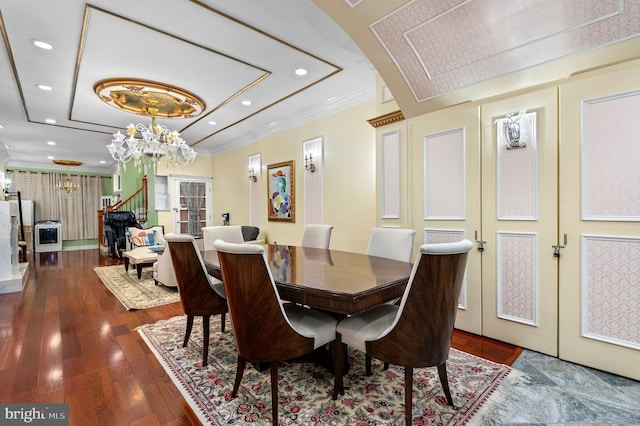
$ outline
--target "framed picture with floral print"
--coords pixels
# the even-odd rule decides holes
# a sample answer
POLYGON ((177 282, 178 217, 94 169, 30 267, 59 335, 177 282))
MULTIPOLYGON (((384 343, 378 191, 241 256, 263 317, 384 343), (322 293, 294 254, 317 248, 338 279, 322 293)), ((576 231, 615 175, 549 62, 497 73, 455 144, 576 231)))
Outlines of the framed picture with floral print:
POLYGON ((267 166, 268 216, 268 221, 276 221, 295 222, 295 179, 294 160, 273 164, 267 166))

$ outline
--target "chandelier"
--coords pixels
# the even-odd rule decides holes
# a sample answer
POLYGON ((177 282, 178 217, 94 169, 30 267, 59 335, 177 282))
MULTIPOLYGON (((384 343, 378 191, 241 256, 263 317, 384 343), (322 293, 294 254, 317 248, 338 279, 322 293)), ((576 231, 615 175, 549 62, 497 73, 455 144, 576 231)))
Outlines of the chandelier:
POLYGON ((201 114, 205 108, 204 102, 197 96, 189 91, 162 83, 139 79, 128 78, 124 79, 108 79, 97 82, 94 87, 94 91, 102 101, 115 108, 135 114, 151 117, 151 124, 129 124, 125 135, 119 131, 114 134, 110 144, 106 146, 114 160, 122 164, 124 169, 127 162, 133 160, 136 167, 152 165, 155 170, 158 161, 164 157, 171 167, 180 166, 184 167, 190 165, 198 154, 181 138, 179 133, 157 123, 156 118, 192 118, 201 114))
POLYGON ((139 167, 144 163, 153 165, 154 170, 159 159, 165 158, 170 166, 189 166, 198 155, 180 136, 177 131, 171 131, 167 127, 157 124, 155 115, 157 111, 156 107, 147 109, 151 115, 151 122, 149 126, 139 123, 135 125, 131 123, 127 128, 126 135, 118 131, 107 147, 113 159, 121 163, 126 169, 126 163, 133 159, 135 166, 139 167), (140 132, 141 138, 135 137, 140 132))
POLYGON ((60 195, 69 200, 73 195, 80 187, 80 185, 76 183, 73 183, 68 167, 71 166, 78 166, 82 165, 82 162, 71 160, 53 160, 53 164, 63 165, 67 166, 67 175, 64 180, 57 183, 56 187, 58 190, 60 195))

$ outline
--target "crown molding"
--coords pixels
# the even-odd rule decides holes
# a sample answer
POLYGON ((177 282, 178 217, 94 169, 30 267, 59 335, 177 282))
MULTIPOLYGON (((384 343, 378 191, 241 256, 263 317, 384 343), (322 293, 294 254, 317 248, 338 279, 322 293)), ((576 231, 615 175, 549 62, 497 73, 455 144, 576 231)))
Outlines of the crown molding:
POLYGON ((372 119, 367 120, 372 127, 376 128, 401 121, 403 121, 405 118, 402 112, 399 110, 393 112, 376 117, 372 119))

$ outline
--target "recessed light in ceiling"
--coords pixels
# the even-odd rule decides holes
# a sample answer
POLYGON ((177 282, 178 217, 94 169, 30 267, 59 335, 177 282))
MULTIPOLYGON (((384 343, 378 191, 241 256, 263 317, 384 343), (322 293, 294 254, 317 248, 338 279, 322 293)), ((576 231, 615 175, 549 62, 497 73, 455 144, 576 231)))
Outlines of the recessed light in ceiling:
POLYGON ((47 159, 52 160, 55 158, 52 156, 47 156, 47 159))
POLYGON ((6 144, 4 145, 6 149, 15 149, 15 146, 14 145, 6 144))
POLYGON ((102 164, 106 164, 106 161, 102 160, 101 159, 99 163, 102 164))
POLYGON ((51 44, 38 40, 31 40, 31 41, 35 46, 40 48, 42 49, 49 50, 53 49, 53 46, 51 44))
POLYGON ((46 91, 52 91, 52 87, 47 85, 41 84, 37 84, 36 86, 40 89, 46 91))
POLYGON ((301 76, 303 76, 307 74, 308 73, 307 69, 301 68, 299 68, 294 71, 296 75, 301 76))
POLYGON ((242 103, 242 105, 246 106, 250 106, 252 103, 251 101, 247 100, 243 100, 242 103))
POLYGON ((49 124, 55 124, 56 122, 56 120, 54 119, 49 118, 45 119, 45 122, 49 124))
POLYGON ((216 121, 208 121, 208 124, 213 126, 214 125, 218 124, 217 123, 216 121))
POLYGON ((0 129, 3 129, 3 127, 4 126, 0 125, 0 129))
POLYGON ((56 142, 54 141, 47 141, 47 144, 52 146, 56 145, 56 142))

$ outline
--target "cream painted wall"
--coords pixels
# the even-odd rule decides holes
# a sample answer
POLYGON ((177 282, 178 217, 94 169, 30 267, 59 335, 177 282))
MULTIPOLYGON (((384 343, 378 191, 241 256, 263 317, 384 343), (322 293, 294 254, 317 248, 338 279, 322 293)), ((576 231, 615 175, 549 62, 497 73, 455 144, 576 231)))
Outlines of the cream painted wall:
POLYGON ((365 252, 371 230, 376 224, 376 173, 375 166, 376 138, 375 131, 366 121, 376 116, 375 100, 371 100, 353 108, 297 128, 217 156, 212 159, 213 193, 213 216, 215 222, 223 212, 229 212, 231 225, 249 224, 249 181, 247 175, 247 163, 249 155, 262 154, 261 178, 256 184, 261 185, 264 196, 261 207, 263 216, 263 227, 269 243, 299 244, 304 230, 303 205, 304 199, 302 142, 322 136, 324 145, 324 223, 334 225, 331 244, 332 249, 360 252, 365 252), (295 161, 295 209, 296 223, 267 221, 266 187, 267 183, 265 176, 267 165, 291 160, 295 161))

